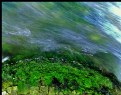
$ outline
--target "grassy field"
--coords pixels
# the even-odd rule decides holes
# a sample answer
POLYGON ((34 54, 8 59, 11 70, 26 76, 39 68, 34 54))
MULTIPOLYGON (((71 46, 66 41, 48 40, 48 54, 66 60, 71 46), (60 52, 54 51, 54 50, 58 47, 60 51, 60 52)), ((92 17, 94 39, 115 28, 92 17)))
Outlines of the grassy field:
POLYGON ((107 95, 105 94, 114 95, 120 95, 120 82, 118 82, 116 77, 113 74, 106 71, 102 70, 94 64, 90 56, 91 55, 86 55, 82 54, 72 53, 69 51, 61 51, 57 52, 53 51, 54 52, 41 52, 39 57, 37 58, 26 59, 21 59, 21 55, 12 58, 6 62, 2 63, 2 92, 6 91, 11 95, 107 95), (119 93, 117 94, 111 94, 113 93, 119 93))

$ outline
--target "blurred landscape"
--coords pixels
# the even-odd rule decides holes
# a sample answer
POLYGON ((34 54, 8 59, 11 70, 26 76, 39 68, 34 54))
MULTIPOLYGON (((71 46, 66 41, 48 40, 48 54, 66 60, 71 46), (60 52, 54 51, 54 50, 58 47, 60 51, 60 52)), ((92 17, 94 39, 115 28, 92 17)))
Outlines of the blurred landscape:
POLYGON ((121 95, 121 2, 2 2, 2 92, 7 94, 2 95, 121 95))

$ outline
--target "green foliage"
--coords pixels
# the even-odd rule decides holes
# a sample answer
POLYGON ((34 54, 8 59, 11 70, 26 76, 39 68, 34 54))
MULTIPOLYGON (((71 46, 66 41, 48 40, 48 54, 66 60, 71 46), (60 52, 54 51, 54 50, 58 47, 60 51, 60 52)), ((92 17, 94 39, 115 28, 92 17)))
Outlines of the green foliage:
MULTIPOLYGON (((102 72, 100 72, 99 73, 98 69, 95 69, 94 64, 92 58, 88 55, 83 54, 78 52, 74 53, 72 51, 68 51, 60 50, 59 51, 45 52, 40 52, 40 57, 38 58, 34 58, 22 60, 17 60, 22 57, 18 55, 19 58, 15 57, 13 58, 14 60, 14 62, 11 60, 5 62, 2 66, 2 78, 3 82, 8 81, 12 81, 13 83, 13 85, 17 85, 20 92, 22 91, 22 88, 25 89, 28 89, 28 87, 37 86, 35 87, 42 85, 49 86, 49 87, 53 86, 57 89, 56 90, 62 91, 64 93, 71 93, 68 91, 72 91, 72 92, 76 91, 76 93, 80 93, 81 94, 85 92, 92 94, 97 93, 97 95, 101 95, 101 89, 106 88, 105 90, 109 92, 112 91, 113 86, 110 78, 112 78, 113 77, 103 76, 102 72), (21 86, 23 85, 24 86, 25 84, 25 88, 23 87, 21 86), (15 64, 11 64, 12 61, 15 64), (18 82, 19 80, 19 84, 18 82)), ((103 72, 103 73, 107 73, 105 72, 103 72)))
MULTIPOLYGON (((59 63, 60 62, 55 63, 51 63, 46 61, 44 62, 39 62, 33 61, 27 62, 21 61, 17 63, 16 62, 16 66, 14 66, 19 68, 16 68, 16 72, 14 76, 16 76, 17 79, 15 80, 20 81, 17 83, 19 91, 26 89, 27 89, 28 85, 33 86, 38 86, 42 83, 47 86, 52 86, 53 84, 56 88, 57 87, 66 93, 71 90, 72 91, 76 90, 77 92, 80 91, 81 91, 80 93, 84 91, 88 92, 89 90, 94 91, 95 87, 97 89, 97 93, 101 88, 103 86, 104 86, 108 88, 109 90, 112 89, 112 85, 111 81, 107 78, 98 73, 93 70, 87 68, 83 68, 85 67, 79 69, 75 67, 72 67, 71 65, 59 63)), ((6 76, 2 76, 3 80, 7 77, 6 76)), ((10 69, 10 71, 8 72, 10 72, 14 69, 10 69)))
POLYGON ((23 94, 26 95, 29 91, 29 85, 25 82, 22 81, 18 81, 18 86, 17 84, 18 88, 18 92, 19 94, 23 94))

